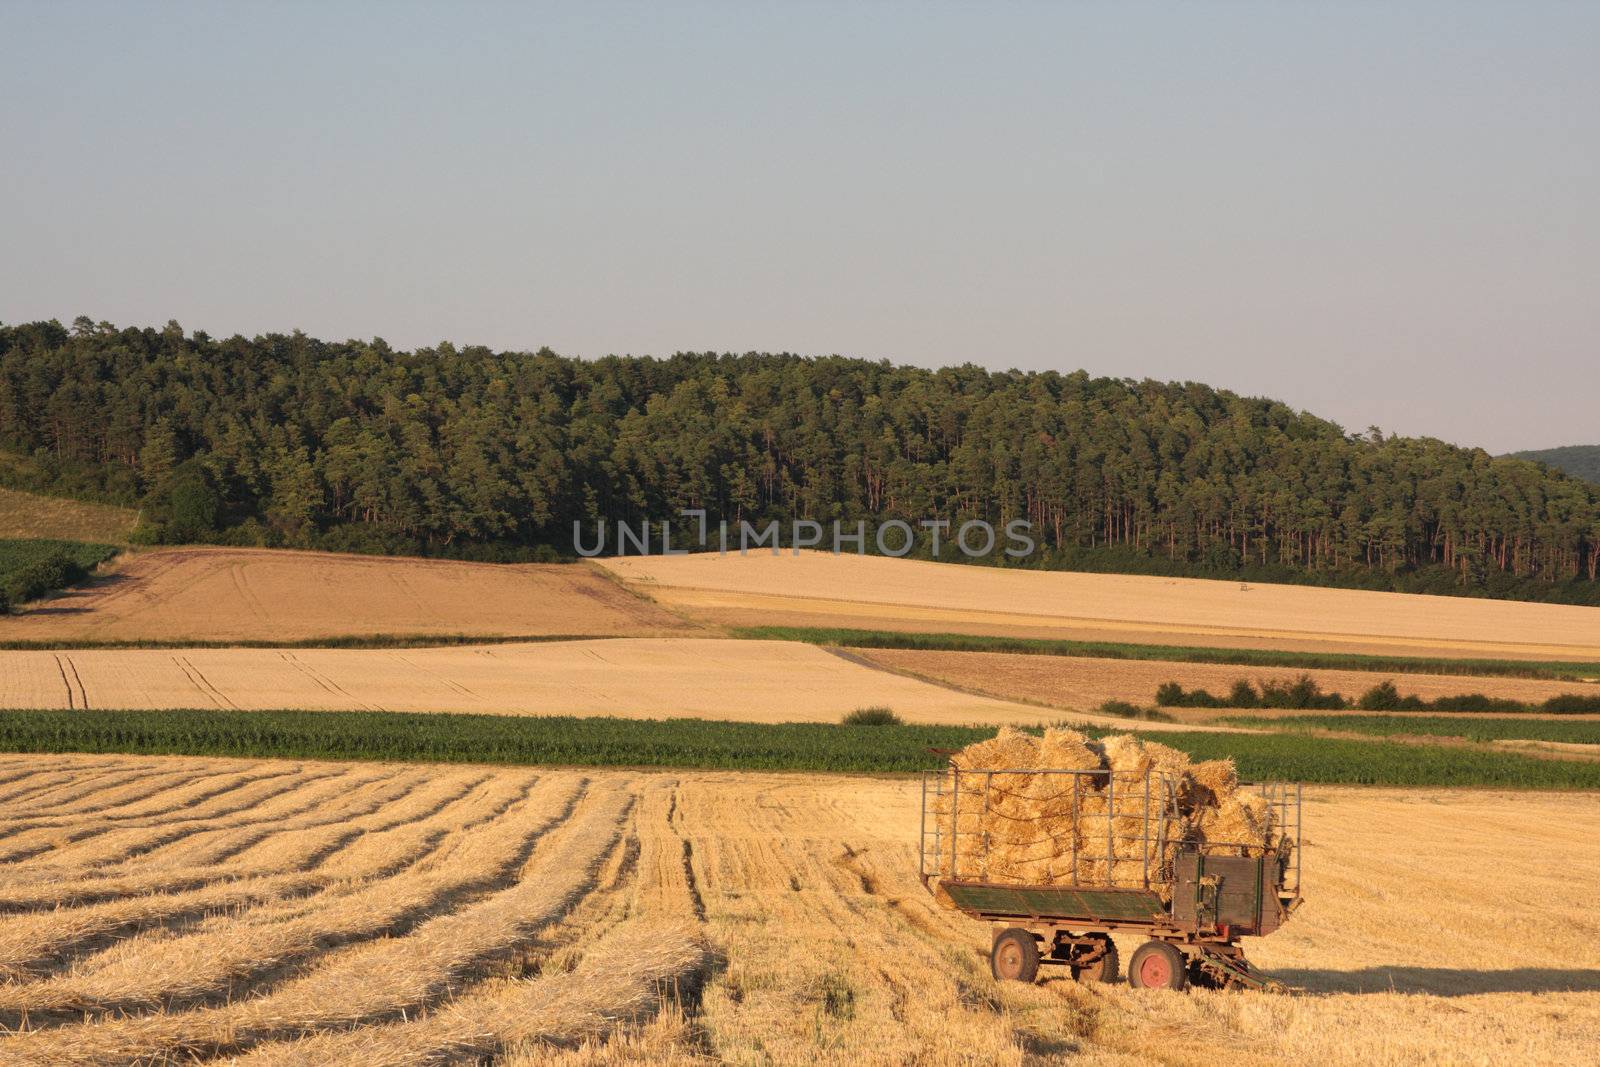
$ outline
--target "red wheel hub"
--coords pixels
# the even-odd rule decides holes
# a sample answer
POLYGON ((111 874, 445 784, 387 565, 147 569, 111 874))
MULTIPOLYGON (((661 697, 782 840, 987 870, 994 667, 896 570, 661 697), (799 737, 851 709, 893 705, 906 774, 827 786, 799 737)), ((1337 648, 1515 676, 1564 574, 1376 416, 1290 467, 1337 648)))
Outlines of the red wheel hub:
POLYGON ((1149 988, 1166 988, 1171 984, 1172 970, 1169 960, 1161 953, 1150 953, 1140 962, 1139 969, 1140 985, 1149 988))

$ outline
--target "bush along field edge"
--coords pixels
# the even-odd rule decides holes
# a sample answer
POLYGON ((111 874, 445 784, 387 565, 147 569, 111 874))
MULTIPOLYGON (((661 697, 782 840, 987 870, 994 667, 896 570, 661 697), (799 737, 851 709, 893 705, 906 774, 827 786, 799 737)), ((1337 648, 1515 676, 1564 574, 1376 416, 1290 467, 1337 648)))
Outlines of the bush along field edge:
POLYGON ((0 539, 0 614, 5 614, 25 603, 87 580, 99 566, 122 551, 116 545, 43 539, 0 539))
POLYGON ((1339 692, 1324 692, 1314 678, 1304 675, 1292 682, 1263 681, 1255 685, 1245 679, 1236 680, 1227 696, 1221 698, 1204 689, 1186 690, 1177 682, 1169 681, 1158 688, 1154 704, 1159 708, 1184 708, 1246 710, 1377 711, 1483 713, 1526 713, 1550 715, 1600 714, 1600 694, 1560 694, 1536 703, 1470 693, 1425 699, 1413 694, 1402 695, 1393 681, 1379 682, 1353 701, 1339 692))

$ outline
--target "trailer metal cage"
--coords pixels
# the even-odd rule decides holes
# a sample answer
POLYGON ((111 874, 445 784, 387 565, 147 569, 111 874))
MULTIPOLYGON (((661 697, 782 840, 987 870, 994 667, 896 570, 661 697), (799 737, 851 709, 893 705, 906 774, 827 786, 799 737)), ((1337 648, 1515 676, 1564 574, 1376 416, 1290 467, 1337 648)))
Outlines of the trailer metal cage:
POLYGON ((1141 773, 1070 769, 963 769, 952 765, 922 777, 919 876, 932 893, 963 913, 998 924, 991 959, 997 977, 1032 978, 1040 964, 1068 964, 1077 978, 1111 980, 1119 964, 1112 931, 1138 931, 1151 939, 1130 960, 1129 979, 1136 984, 1181 988, 1190 981, 1216 985, 1277 986, 1253 971, 1238 946, 1239 937, 1275 931, 1301 903, 1302 790, 1298 784, 1277 782, 1253 785, 1272 813, 1259 838, 1248 840, 1201 839, 1188 833, 1182 810, 1199 799, 1184 793, 1193 784, 1153 769, 1141 773))

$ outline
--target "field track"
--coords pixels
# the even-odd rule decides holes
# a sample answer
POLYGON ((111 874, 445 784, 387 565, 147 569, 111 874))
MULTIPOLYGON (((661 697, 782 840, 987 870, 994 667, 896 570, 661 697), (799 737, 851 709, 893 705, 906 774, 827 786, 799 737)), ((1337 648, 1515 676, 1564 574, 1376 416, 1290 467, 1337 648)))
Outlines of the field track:
POLYGON ((285 641, 370 635, 585 636, 648 635, 682 632, 690 628, 670 614, 622 590, 595 569, 582 565, 503 565, 282 550, 189 547, 151 550, 124 557, 112 573, 88 586, 39 603, 21 616, 0 620, 0 641, 285 641))
POLYGON ((854 659, 797 642, 714 639, 615 639, 607 640, 405 649, 256 649, 0 651, 0 708, 117 709, 215 708, 225 710, 304 709, 595 715, 638 718, 694 717, 765 722, 836 722, 847 712, 863 706, 888 705, 908 721, 937 724, 1036 722, 1058 716, 1043 708, 971 695, 867 666, 854 659))
POLYGON ((759 551, 746 556, 632 557, 604 560, 602 565, 664 606, 711 624, 738 626, 789 625, 1315 651, 1578 660, 1600 658, 1600 608, 1192 579, 1019 570, 814 552, 776 556, 759 551))
POLYGON ((1308 801, 1308 904, 1283 933, 1252 944, 1256 961, 1309 995, 1153 994, 1053 979, 1033 988, 991 981, 984 956, 988 929, 937 908, 915 880, 913 783, 807 775, 659 774, 76 756, 0 758, 0 912, 0 1061, 9 1065, 223 1062, 257 1065, 471 1063, 490 1057, 507 1064, 1204 1063, 1222 1046, 1238 1064, 1582 1062, 1600 1036, 1600 940, 1589 898, 1600 864, 1588 844, 1600 798, 1584 795, 1318 790, 1308 801), (1515 959, 1505 956, 1506 909, 1516 909, 1515 959))

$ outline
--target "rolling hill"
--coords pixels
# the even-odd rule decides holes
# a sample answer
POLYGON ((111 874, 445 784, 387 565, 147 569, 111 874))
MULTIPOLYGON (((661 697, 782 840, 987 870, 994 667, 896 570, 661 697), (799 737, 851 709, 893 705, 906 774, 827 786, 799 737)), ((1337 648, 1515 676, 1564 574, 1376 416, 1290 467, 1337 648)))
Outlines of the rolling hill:
MULTIPOLYGON (((217 339, 179 327, 122 329, 84 319, 0 327, 0 450, 28 458, 33 487, 137 503, 161 540, 527 560, 572 555, 575 523, 660 522, 697 507, 711 524, 842 520, 847 525, 1031 522, 1037 567, 1289 582, 1600 604, 1600 487, 1542 467, 1432 440, 1357 433, 1280 403, 1191 383, 1094 378, 1085 373, 994 371, 971 365, 932 370, 857 359, 752 353, 585 359, 445 344, 405 353, 378 341, 325 342, 299 333, 217 339)), ((933 554, 926 528, 914 552, 933 554)))
POLYGON ((1574 477, 1600 484, 1600 445, 1580 446, 1567 446, 1548 449, 1517 452, 1512 457, 1540 462, 1574 477))

